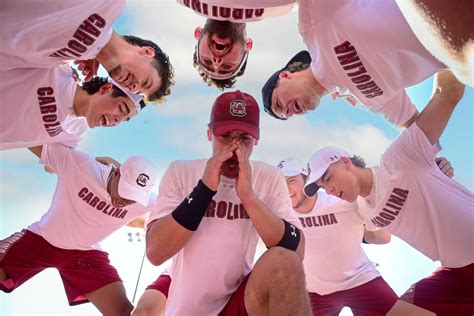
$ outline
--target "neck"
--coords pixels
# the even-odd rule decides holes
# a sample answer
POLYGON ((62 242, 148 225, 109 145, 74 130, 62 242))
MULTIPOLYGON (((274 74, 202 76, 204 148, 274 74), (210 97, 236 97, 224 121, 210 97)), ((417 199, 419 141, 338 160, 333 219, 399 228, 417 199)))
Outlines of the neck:
POLYGON ((296 207, 295 208, 296 211, 300 213, 309 213, 314 207, 317 201, 318 195, 316 194, 312 197, 305 197, 305 199, 296 207))
POLYGON ((318 81, 313 72, 311 66, 308 67, 308 68, 303 71, 305 76, 308 78, 308 81, 311 86, 311 90, 314 91, 322 96, 328 93, 328 90, 322 86, 322 84, 318 81))
POLYGON ((363 197, 367 197, 370 193, 372 189, 373 185, 373 174, 371 169, 369 168, 356 168, 354 171, 359 182, 360 190, 359 195, 363 197))
POLYGON ((113 30, 111 38, 108 43, 104 46, 96 57, 96 61, 104 67, 108 72, 114 68, 119 64, 119 58, 121 51, 123 51, 128 43, 119 35, 113 30))
POLYGON ((89 102, 90 98, 88 93, 80 87, 79 86, 76 90, 74 97, 73 106, 73 110, 74 114, 78 117, 84 117, 87 112, 89 106, 89 102))

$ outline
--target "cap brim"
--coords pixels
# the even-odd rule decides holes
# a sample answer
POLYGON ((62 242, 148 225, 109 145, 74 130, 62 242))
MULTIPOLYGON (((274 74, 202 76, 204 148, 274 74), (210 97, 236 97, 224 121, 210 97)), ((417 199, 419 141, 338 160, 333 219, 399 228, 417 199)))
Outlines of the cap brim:
POLYGON ((313 172, 313 170, 310 174, 304 187, 304 194, 309 197, 314 196, 317 192, 319 190, 319 186, 316 183, 326 171, 328 169, 329 165, 327 165, 313 172))
POLYGON ((221 121, 217 122, 210 123, 211 130, 215 136, 219 136, 233 130, 241 130, 248 133, 256 139, 259 139, 259 128, 253 125, 249 124, 245 122, 233 121, 221 121))
POLYGON ((273 91, 278 80, 280 73, 286 69, 289 65, 295 62, 311 63, 311 54, 307 51, 301 51, 291 58, 284 67, 277 71, 269 78, 265 84, 262 89, 262 96, 264 107, 265 112, 278 119, 283 120, 287 119, 280 117, 274 113, 271 107, 272 103, 272 97, 273 91))
POLYGON ((149 203, 151 194, 151 191, 147 193, 137 189, 137 188, 131 185, 127 182, 122 180, 122 177, 119 181, 118 188, 118 194, 123 198, 134 201, 139 203, 145 207, 147 207, 149 203))

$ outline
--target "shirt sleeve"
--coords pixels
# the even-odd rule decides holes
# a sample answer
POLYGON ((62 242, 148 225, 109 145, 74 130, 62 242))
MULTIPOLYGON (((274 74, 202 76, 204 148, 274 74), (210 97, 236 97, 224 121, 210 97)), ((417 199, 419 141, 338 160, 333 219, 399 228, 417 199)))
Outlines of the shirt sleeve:
POLYGON ((382 104, 370 106, 369 109, 373 112, 382 114, 389 122, 396 126, 401 126, 407 122, 416 112, 417 110, 415 106, 411 101, 407 93, 403 90, 388 101, 382 104))
POLYGON ((42 151, 40 161, 41 164, 48 166, 54 169, 58 174, 67 168, 67 164, 71 157, 71 152, 73 149, 69 147, 59 143, 53 143, 51 144, 46 144, 42 146, 42 151))
POLYGON ((161 180, 159 186, 158 195, 155 202, 150 210, 150 215, 146 225, 157 219, 162 218, 172 213, 172 212, 183 200, 185 196, 184 196, 180 186, 179 185, 176 163, 172 162, 170 165, 161 180))
POLYGON ((442 148, 439 143, 431 144, 427 137, 415 122, 394 141, 387 150, 382 157, 382 162, 388 170, 402 170, 406 171, 413 170, 417 170, 431 168, 435 165, 435 160, 436 156, 442 148))

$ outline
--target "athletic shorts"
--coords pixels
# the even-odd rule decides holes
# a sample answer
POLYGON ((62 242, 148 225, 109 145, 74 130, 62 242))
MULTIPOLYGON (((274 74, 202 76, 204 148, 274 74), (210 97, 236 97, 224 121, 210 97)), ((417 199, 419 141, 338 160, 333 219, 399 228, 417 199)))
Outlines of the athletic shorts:
POLYGON ((374 316, 379 315, 385 315, 394 306, 398 299, 398 297, 391 287, 385 281, 382 277, 378 277, 368 282, 353 288, 324 295, 320 295, 316 293, 309 293, 313 315, 318 316, 325 316, 338 315, 341 310, 344 306, 350 307, 354 315, 374 316))
POLYGON ((171 283, 171 279, 169 275, 163 274, 159 276, 157 280, 156 280, 146 288, 146 290, 151 289, 156 290, 164 294, 166 298, 168 297, 169 289, 171 283))
POLYGON ((115 268, 111 265, 106 252, 95 250, 71 250, 58 248, 52 245, 42 237, 27 230, 22 231, 0 241, 0 265, 8 275, 8 279, 0 283, 0 290, 9 293, 40 272, 47 268, 56 268, 61 277, 70 306, 89 302, 84 294, 90 293, 107 285, 121 280, 115 268))
POLYGON ((433 312, 440 316, 448 315, 453 316, 474 315, 474 263, 467 266, 459 268, 452 268, 440 267, 434 273, 414 284, 404 293, 400 299, 424 308, 433 312))
MULTIPOLYGON (((244 296, 246 284, 250 275, 249 273, 243 280, 237 289, 232 295, 228 302, 224 308, 219 314, 219 316, 248 316, 245 306, 244 296)), ((149 285, 146 289, 153 289, 159 291, 168 297, 169 288, 171 283, 171 278, 167 275, 160 275, 156 281, 149 285)))

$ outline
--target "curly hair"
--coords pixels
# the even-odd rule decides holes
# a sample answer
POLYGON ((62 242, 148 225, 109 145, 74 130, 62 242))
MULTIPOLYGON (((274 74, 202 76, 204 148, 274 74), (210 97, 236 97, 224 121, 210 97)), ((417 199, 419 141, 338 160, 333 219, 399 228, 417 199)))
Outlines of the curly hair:
POLYGON ((124 35, 123 39, 132 45, 141 47, 148 46, 154 48, 155 54, 152 64, 157 71, 162 80, 162 84, 160 88, 152 94, 147 96, 149 101, 159 103, 164 101, 166 96, 170 95, 171 89, 175 84, 174 80, 174 70, 169 60, 168 55, 161 50, 158 45, 151 41, 142 39, 135 36, 129 35, 124 35))
POLYGON ((197 57, 197 45, 193 55, 193 66, 197 69, 199 74, 205 83, 209 86, 214 86, 222 90, 231 88, 236 84, 237 78, 243 75, 245 71, 247 63, 247 59, 244 63, 238 73, 231 77, 227 79, 215 79, 210 77, 202 70, 197 57))

